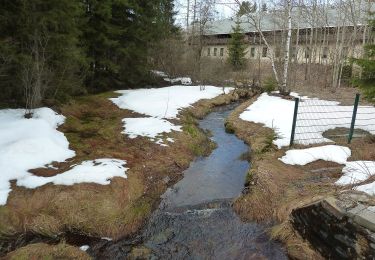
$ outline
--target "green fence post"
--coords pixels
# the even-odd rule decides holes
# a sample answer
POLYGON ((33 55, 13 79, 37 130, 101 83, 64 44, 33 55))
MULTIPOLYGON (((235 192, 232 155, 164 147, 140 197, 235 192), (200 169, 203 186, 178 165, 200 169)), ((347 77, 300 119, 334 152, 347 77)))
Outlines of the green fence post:
POLYGON ((299 98, 295 98, 295 103, 294 112, 292 128, 291 136, 290 141, 290 146, 292 146, 294 142, 295 132, 296 125, 298 112, 299 102, 300 99, 299 98))
POLYGON ((348 138, 348 144, 350 144, 353 137, 354 132, 355 124, 357 113, 358 107, 360 96, 361 95, 357 93, 355 99, 353 111, 351 125, 348 138))

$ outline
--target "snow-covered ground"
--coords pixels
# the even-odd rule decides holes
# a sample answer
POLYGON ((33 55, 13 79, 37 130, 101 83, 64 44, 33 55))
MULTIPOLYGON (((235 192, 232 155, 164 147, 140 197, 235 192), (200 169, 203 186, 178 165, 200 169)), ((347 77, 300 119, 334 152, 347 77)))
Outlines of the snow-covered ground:
MULTIPOLYGON (((375 161, 347 161, 351 154, 351 150, 347 147, 332 145, 323 146, 304 149, 295 149, 287 151, 285 156, 279 159, 285 164, 296 165, 304 165, 319 160, 330 161, 345 165, 342 171, 342 176, 334 184, 341 186, 350 185, 354 185, 364 181, 375 174, 375 161)), ((368 193, 371 195, 375 195, 375 182, 369 184, 358 186, 355 189, 368 193)))
MULTIPOLYGON (((338 126, 346 127, 350 126, 353 108, 352 106, 342 106, 339 102, 323 100, 314 98, 302 97, 298 115, 301 120, 297 122, 296 137, 296 143, 304 145, 330 142, 330 140, 323 137, 323 133, 338 126), (314 110, 314 113, 311 112, 311 106, 314 110), (311 133, 313 128, 315 133, 311 133), (306 140, 298 140, 298 138, 306 140)), ((289 150, 280 160, 286 164, 297 165, 305 165, 317 160, 321 160, 330 161, 345 165, 342 171, 342 176, 334 183, 341 186, 348 185, 355 185, 367 180, 370 176, 375 175, 375 162, 371 161, 347 161, 351 155, 351 151, 348 147, 333 145, 324 145, 318 147, 289 150)), ((264 93, 239 116, 244 120, 263 124, 267 127, 274 129, 279 136, 274 142, 279 148, 289 145, 292 126, 294 107, 294 101, 284 99, 264 93)), ((373 126, 375 125, 375 107, 367 106, 358 106, 357 122, 366 122, 366 124, 360 123, 356 125, 356 129, 361 129, 369 132, 375 134, 373 126)), ((375 182, 368 184, 355 187, 355 189, 360 190, 375 196, 375 182)), ((291 93, 292 96, 298 97, 298 93, 291 93)))
MULTIPOLYGON (((299 107, 299 117, 300 121, 297 120, 297 126, 295 138, 297 143, 305 145, 319 143, 330 142, 332 141, 323 137, 323 133, 328 130, 336 128, 337 126, 348 127, 350 126, 353 108, 352 106, 341 106, 338 102, 315 99, 310 99, 304 96, 299 107), (303 112, 308 109, 310 102, 314 107, 314 113, 304 114, 303 112), (324 112, 325 118, 321 118, 322 114, 318 112, 324 112), (307 115, 310 120, 303 120, 307 115), (335 119, 338 113, 340 118, 335 119), (315 133, 310 133, 313 128, 315 133)), ((273 142, 280 148, 289 145, 292 127, 294 108, 294 101, 284 99, 264 93, 240 115, 241 119, 263 124, 268 127, 274 129, 279 137, 273 142)), ((355 129, 361 129, 369 132, 375 134, 373 126, 375 123, 374 114, 375 116, 375 107, 368 107, 358 106, 357 122, 366 121, 366 124, 357 124, 355 129)), ((298 93, 292 93, 293 96, 298 96, 298 93)))
POLYGON ((164 78, 164 80, 173 83, 171 84, 179 83, 179 82, 183 85, 191 85, 192 83, 192 81, 190 77, 177 77, 179 78, 174 78, 172 79, 168 78, 164 78))
MULTIPOLYGON (((130 138, 134 138, 138 136, 144 136, 156 140, 157 143, 162 144, 159 137, 164 133, 168 133, 172 131, 180 131, 181 126, 175 125, 164 119, 176 119, 180 110, 190 106, 194 103, 202 99, 209 99, 214 98, 223 93, 223 89, 212 86, 207 86, 202 91, 200 86, 170 86, 172 87, 145 89, 126 90, 116 91, 123 95, 111 99, 116 105, 122 109, 128 109, 150 117, 138 118, 124 118, 124 133, 130 136, 130 138)), ((224 93, 227 93, 232 89, 226 88, 224 93)))
POLYGON ((290 150, 285 153, 287 154, 280 159, 283 163, 293 165, 305 165, 312 162, 319 160, 323 160, 328 161, 335 162, 339 164, 346 164, 347 160, 351 155, 351 150, 346 147, 334 145, 325 145, 327 146, 316 147, 304 149, 296 150, 290 150))
POLYGON ((264 93, 240 115, 240 119, 247 121, 264 124, 267 127, 274 129, 279 137, 273 143, 279 147, 280 147, 289 145, 293 119, 294 103, 293 101, 280 98, 281 97, 271 96, 266 93, 264 93))
MULTIPOLYGON (((157 137, 164 133, 169 133, 173 131, 181 131, 181 126, 177 126, 173 124, 166 120, 152 117, 144 118, 127 118, 123 119, 125 130, 121 133, 127 134, 131 139, 135 138, 139 136, 144 136, 149 138, 153 141, 155 141, 163 146, 163 140, 157 137)), ((173 142, 173 138, 167 138, 167 141, 173 142)))
POLYGON ((338 185, 343 185, 356 184, 361 182, 364 181, 370 177, 375 174, 375 162, 371 161, 350 161, 349 163, 348 161, 342 171, 343 174, 336 183, 338 185))
POLYGON ((60 132, 55 129, 64 122, 64 117, 55 113, 54 111, 48 108, 41 108, 34 111, 34 119, 24 119, 24 110, 20 109, 4 110, 0 110, 0 167, 1 171, 0 178, 0 206, 6 203, 8 195, 11 189, 9 180, 19 180, 33 175, 27 170, 41 167, 54 161, 60 162, 75 156, 75 152, 69 149, 69 144, 65 136, 60 132))
POLYGON ((64 173, 51 177, 38 177, 29 172, 30 169, 40 168, 55 161, 62 162, 69 158, 75 156, 75 152, 69 149, 69 143, 63 133, 59 132, 56 128, 64 122, 64 116, 56 114, 54 111, 48 108, 41 108, 34 110, 34 117, 30 119, 24 119, 24 109, 14 109, 0 110, 0 205, 5 205, 7 201, 8 196, 11 191, 10 180, 16 180, 18 185, 24 186, 28 188, 35 188, 47 183, 51 183, 63 185, 72 185, 76 183, 91 182, 102 184, 108 184, 110 178, 115 176, 126 177, 125 172, 124 161, 108 159, 101 159, 93 161, 88 161, 74 167, 70 170, 64 173))
POLYGON ((151 72, 158 76, 164 78, 162 79, 173 84, 180 83, 183 85, 192 85, 192 81, 190 77, 184 77, 170 78, 168 74, 162 71, 155 70, 151 70, 151 72))
POLYGON ((108 185, 113 177, 118 177, 127 178, 126 172, 128 168, 125 168, 126 162, 122 160, 112 159, 97 159, 92 161, 85 161, 78 165, 73 166, 71 169, 63 173, 50 177, 43 177, 32 175, 30 175, 17 181, 17 185, 32 189, 42 186, 48 183, 52 183, 56 185, 73 185, 79 183, 95 183, 103 185, 108 185))

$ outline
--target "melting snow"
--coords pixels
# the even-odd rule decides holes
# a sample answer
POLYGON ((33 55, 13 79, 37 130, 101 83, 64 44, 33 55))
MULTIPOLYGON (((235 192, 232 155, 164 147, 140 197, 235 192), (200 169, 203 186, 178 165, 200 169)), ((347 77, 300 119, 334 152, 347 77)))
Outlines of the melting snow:
MULTIPOLYGON (((290 100, 286 100, 276 96, 271 96, 266 93, 264 93, 240 115, 241 119, 257 123, 261 123, 270 128, 274 128, 279 137, 273 143, 280 148, 289 145, 291 132, 294 108, 294 101, 290 100)), ((297 128, 296 139, 296 143, 307 145, 317 143, 330 142, 331 140, 325 138, 321 135, 327 130, 336 128, 339 125, 345 125, 350 126, 353 106, 341 106, 338 102, 315 99, 311 99, 303 97, 305 104, 301 104, 299 110, 303 113, 310 101, 314 106, 314 111, 319 112, 323 112, 327 119, 320 119, 321 114, 308 114, 310 120, 302 121, 299 124, 303 121, 303 127, 297 128), (333 119, 338 112, 336 111, 340 111, 340 119, 333 119), (298 136, 302 135, 305 140, 298 141, 298 136), (318 133, 309 133, 312 128, 318 133), (324 105, 326 106, 320 107, 317 105, 324 105)), ((356 125, 356 128, 365 130, 375 134, 375 129, 370 129, 371 125, 375 125, 375 119, 372 119, 375 112, 375 107, 363 107, 359 106, 358 109, 357 121, 366 120, 367 124, 356 125)), ((297 115, 303 120, 304 113, 297 115)), ((290 95, 297 97, 297 92, 290 95)))
POLYGON ((153 139, 163 133, 170 133, 172 130, 177 131, 181 131, 181 127, 174 125, 168 121, 163 119, 150 117, 151 118, 127 118, 123 119, 125 131, 121 132, 127 134, 131 138, 135 138, 138 136, 144 136, 153 139))
POLYGON ((95 183, 103 185, 108 185, 113 177, 118 177, 127 178, 127 175, 125 173, 127 169, 123 166, 127 163, 123 160, 111 159, 98 159, 91 161, 85 161, 78 165, 74 166, 69 170, 63 173, 50 177, 43 177, 32 175, 28 176, 17 181, 17 185, 26 187, 27 188, 36 188, 44 185, 48 183, 52 183, 56 185, 73 185, 79 183, 95 183))
POLYGON ((321 160, 335 162, 339 164, 343 164, 347 163, 347 159, 351 156, 351 152, 349 148, 341 146, 333 145, 325 145, 327 146, 316 147, 304 149, 294 150, 290 150, 286 152, 286 155, 279 159, 286 164, 295 165, 305 165, 314 161, 321 160))
POLYGON ((182 85, 191 85, 192 83, 192 81, 190 77, 180 77, 178 78, 171 79, 169 78, 164 78, 164 80, 172 83, 173 84, 181 82, 182 85))
MULTIPOLYGON (((181 126, 175 125, 164 119, 176 119, 181 109, 189 107, 194 103, 202 99, 209 99, 214 98, 223 93, 223 89, 212 86, 207 86, 202 91, 200 86, 170 86, 172 87, 146 89, 126 90, 116 91, 122 95, 120 97, 111 99, 112 102, 122 109, 126 109, 134 111, 138 113, 146 115, 151 117, 137 118, 126 118, 123 120, 124 124, 124 129, 123 133, 127 134, 130 138, 134 138, 138 136, 145 136, 151 138, 157 143, 163 146, 166 146, 160 136, 164 133, 168 133, 172 131, 181 131, 181 126)), ((230 88, 226 88, 224 92, 229 94, 230 88)))
MULTIPOLYGON (((347 161, 351 154, 350 149, 346 147, 333 145, 325 145, 327 146, 316 147, 304 149, 292 150, 287 151, 285 156, 279 159, 286 164, 295 165, 306 165, 306 164, 320 159, 323 160, 330 161, 345 165, 342 171, 342 176, 334 183, 341 186, 350 185, 354 185, 364 181, 375 174, 375 161, 347 161)), ((354 188, 357 190, 365 192, 371 195, 375 195, 375 182, 363 185, 354 188)))
POLYGON ((0 178, 0 205, 5 205, 7 201, 8 196, 11 191, 10 180, 16 180, 18 185, 30 188, 35 188, 48 183, 52 183, 62 185, 72 185, 76 183, 88 182, 92 182, 104 185, 110 183, 109 179, 116 176, 126 178, 126 174, 125 161, 110 159, 100 159, 92 161, 87 161, 73 167, 68 171, 52 177, 42 177, 36 176, 29 172, 30 169, 40 168, 50 164, 55 161, 62 162, 69 158, 75 156, 75 152, 69 149, 69 143, 64 134, 56 130, 59 125, 63 124, 65 117, 57 114, 52 110, 48 108, 41 108, 34 110, 34 117, 30 119, 24 119, 24 109, 16 109, 0 110, 0 167, 1 171, 0 178))
POLYGON ((80 247, 80 250, 85 251, 87 251, 90 247, 88 245, 84 245, 80 247))
MULTIPOLYGON (((180 110, 188 107, 194 103, 202 99, 209 99, 214 98, 223 93, 222 88, 211 86, 206 86, 204 90, 200 91, 200 86, 170 86, 172 87, 146 89, 124 90, 117 91, 117 93, 122 94, 120 97, 111 99, 116 105, 122 109, 126 109, 134 111, 138 113, 147 115, 152 117, 172 119, 172 118, 176 118, 180 110)), ((229 88, 226 88, 226 93, 228 93, 229 88)))
POLYGON ((370 177, 371 176, 375 174, 375 162, 371 161, 350 161, 352 162, 347 162, 345 167, 344 167, 342 172, 343 174, 340 178, 336 183, 336 184, 341 185, 358 184, 357 183, 364 181, 370 177))
POLYGON ((25 110, 21 109, 16 109, 0 110, 0 167, 1 171, 0 178, 0 205, 5 205, 9 194, 11 190, 10 184, 10 180, 19 180, 33 175, 27 170, 41 167, 54 161, 60 162, 75 156, 75 152, 69 149, 69 144, 64 134, 55 129, 64 122, 64 116, 56 114, 54 111, 48 108, 41 108, 34 111, 34 117, 30 119, 24 119, 25 110))

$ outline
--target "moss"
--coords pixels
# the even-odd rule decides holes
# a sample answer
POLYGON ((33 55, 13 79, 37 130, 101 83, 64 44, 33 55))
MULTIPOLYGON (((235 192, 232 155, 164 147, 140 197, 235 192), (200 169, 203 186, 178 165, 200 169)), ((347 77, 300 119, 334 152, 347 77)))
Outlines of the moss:
POLYGON ((254 182, 256 173, 256 169, 252 168, 247 172, 245 182, 245 186, 247 187, 251 185, 254 185, 254 182))
POLYGON ((133 204, 129 211, 128 211, 126 215, 126 219, 129 223, 130 222, 137 218, 141 219, 147 216, 151 213, 152 208, 151 206, 151 202, 149 198, 142 198, 133 203, 133 204))
POLYGON ((235 132, 234 126, 233 125, 230 121, 226 120, 224 124, 225 128, 225 130, 227 133, 234 134, 235 132))

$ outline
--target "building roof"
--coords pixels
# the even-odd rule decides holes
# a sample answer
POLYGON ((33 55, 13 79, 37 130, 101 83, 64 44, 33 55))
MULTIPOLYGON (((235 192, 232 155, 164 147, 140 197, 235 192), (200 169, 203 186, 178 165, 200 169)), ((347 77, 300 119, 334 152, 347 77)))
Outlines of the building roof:
MULTIPOLYGON (((315 15, 308 11, 308 8, 294 8, 292 12, 292 25, 293 29, 302 29, 306 28, 348 26, 353 26, 354 24, 361 25, 367 23, 368 17, 368 10, 374 11, 375 9, 374 3, 371 3, 370 8, 367 4, 356 8, 355 13, 355 21, 353 21, 351 14, 343 8, 341 10, 330 8, 325 12, 322 10, 317 10, 315 15), (319 18, 318 19, 313 19, 314 16, 319 18)), ((258 22, 260 19, 260 27, 262 31, 271 31, 282 30, 286 27, 282 25, 284 22, 282 11, 272 11, 270 12, 260 12, 252 14, 258 22)), ((233 32, 233 28, 235 25, 235 20, 231 17, 230 19, 226 19, 209 22, 206 27, 205 35, 212 35, 229 34, 233 32)), ((243 16, 239 18, 240 20, 240 25, 244 33, 257 32, 256 28, 248 16, 243 16)))

